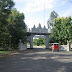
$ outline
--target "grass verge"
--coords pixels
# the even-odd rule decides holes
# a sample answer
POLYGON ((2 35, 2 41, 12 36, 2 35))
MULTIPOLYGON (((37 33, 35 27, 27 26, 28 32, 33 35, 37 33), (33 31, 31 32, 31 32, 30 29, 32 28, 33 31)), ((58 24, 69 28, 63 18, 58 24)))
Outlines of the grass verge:
POLYGON ((8 51, 0 51, 0 54, 4 54, 10 52, 8 51))

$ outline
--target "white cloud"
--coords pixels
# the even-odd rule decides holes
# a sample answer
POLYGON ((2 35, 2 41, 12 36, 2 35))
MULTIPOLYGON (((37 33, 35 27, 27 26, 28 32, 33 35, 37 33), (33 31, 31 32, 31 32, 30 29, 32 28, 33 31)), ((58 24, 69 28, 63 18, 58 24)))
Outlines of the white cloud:
MULTIPOLYGON (((44 26, 44 18, 40 18, 40 16, 35 17, 37 15, 33 16, 34 14, 37 14, 36 12, 42 11, 43 12, 44 9, 44 3, 45 3, 45 10, 48 9, 49 12, 49 9, 52 9, 55 8, 55 6, 56 6, 57 9, 60 8, 66 4, 69 0, 63 0, 63 1, 60 1, 60 4, 59 5, 54 5, 58 3, 58 0, 14 0, 15 2, 17 2, 20 4, 22 3, 23 4, 24 3, 24 5, 23 6, 24 6, 24 8, 23 7, 20 9, 20 12, 23 12, 25 14, 25 22, 27 24, 28 28, 32 28, 34 24, 36 25, 36 28, 40 22, 41 23, 42 27, 44 26), (21 3, 19 3, 20 1, 21 3), (22 2, 23 2, 23 3, 22 2), (23 9, 22 8, 23 8, 23 9)), ((65 16, 72 16, 72 7, 66 10, 64 10, 64 14, 62 14, 63 12, 59 13, 60 15, 65 17, 65 16)), ((47 21, 46 21, 48 18, 45 20, 45 24, 47 28, 47 23, 46 23, 47 21)), ((39 15, 39 14, 38 14, 39 15)))
MULTIPOLYGON (((18 2, 18 3, 21 2, 20 4, 23 2, 25 5, 24 5, 24 9, 21 8, 20 12, 23 12, 25 14, 25 22, 27 24, 28 28, 32 28, 35 23, 35 25, 38 26, 39 23, 41 23, 42 27, 44 26, 44 18, 41 18, 38 16, 37 18, 36 17, 33 17, 33 15, 31 16, 32 13, 34 13, 34 12, 43 11, 44 10, 44 3, 45 3, 45 9, 48 9, 48 8, 50 9, 53 8, 53 2, 54 2, 54 0, 14 0, 17 3, 18 2)), ((47 27, 47 24, 46 24, 46 27, 47 27)), ((46 23, 47 21, 45 22, 46 23)), ((40 15, 38 14, 38 15, 40 15)))
POLYGON ((65 10, 65 11, 62 15, 61 13, 61 17, 67 17, 72 16, 72 5, 69 9, 65 10))
POLYGON ((61 3, 61 5, 65 5, 68 1, 69 0, 63 0, 61 3))
POLYGON ((24 9, 23 8, 22 12, 27 13, 37 12, 40 11, 44 10, 44 3, 45 5, 45 9, 50 9, 54 7, 54 1, 56 0, 30 0, 26 5, 24 9))
MULTIPOLYGON (((40 22, 42 26, 42 28, 44 26, 44 18, 39 18, 39 17, 37 18, 35 17, 34 19, 33 16, 32 17, 30 17, 30 14, 35 13, 35 12, 43 11, 44 10, 44 4, 45 4, 45 9, 50 9, 54 7, 54 4, 56 4, 54 3, 56 0, 30 0, 29 2, 27 2, 26 6, 24 8, 21 12, 24 12, 24 13, 26 17, 25 17, 25 22, 29 28, 32 28, 34 26, 34 23, 36 25, 36 28, 40 22), (29 17, 27 17, 29 13, 29 17), (30 18, 29 17, 30 17, 30 18)), ((45 20, 45 26, 47 27, 47 23, 46 23, 47 21, 45 20)))

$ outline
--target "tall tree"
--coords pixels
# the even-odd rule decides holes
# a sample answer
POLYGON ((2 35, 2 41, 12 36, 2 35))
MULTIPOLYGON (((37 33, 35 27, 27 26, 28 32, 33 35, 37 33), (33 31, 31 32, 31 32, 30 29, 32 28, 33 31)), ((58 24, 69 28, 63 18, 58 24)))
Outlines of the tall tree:
POLYGON ((69 35, 69 41, 70 39, 72 43, 72 22, 70 27, 69 25, 69 31, 68 29, 69 35))
POLYGON ((11 12, 12 7, 14 6, 14 2, 11 0, 0 0, 0 46, 7 46, 9 41, 8 42, 9 34, 7 28, 8 22, 7 21, 8 17, 11 12))
POLYGON ((26 25, 24 21, 25 18, 23 13, 19 13, 16 9, 13 9, 12 12, 9 17, 8 21, 9 23, 8 28, 9 32, 12 37, 12 43, 13 47, 17 48, 16 47, 18 46, 19 40, 20 38, 24 44, 25 40, 26 42, 26 35, 27 37, 26 33, 27 35, 26 30, 26 25))
POLYGON ((48 23, 48 28, 53 27, 54 19, 58 17, 59 15, 54 11, 52 11, 50 15, 50 18, 48 20, 47 25, 48 23))
POLYGON ((72 22, 71 21, 71 17, 65 17, 67 18, 61 17, 63 18, 59 18, 55 19, 54 26, 54 28, 52 30, 51 37, 54 43, 55 42, 59 42, 61 44, 66 44, 67 42, 67 40, 71 40, 72 39, 71 35, 72 37, 71 29, 72 31, 71 26, 72 22))

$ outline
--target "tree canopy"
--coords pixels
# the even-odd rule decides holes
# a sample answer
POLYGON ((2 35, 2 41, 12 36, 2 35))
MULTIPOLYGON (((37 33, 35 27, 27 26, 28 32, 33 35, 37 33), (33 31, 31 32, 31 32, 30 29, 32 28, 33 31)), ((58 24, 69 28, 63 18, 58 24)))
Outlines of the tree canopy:
POLYGON ((45 38, 38 38, 40 39, 35 39, 33 40, 33 44, 39 46, 40 45, 44 45, 45 43, 45 38))
POLYGON ((61 44, 66 44, 67 42, 67 40, 72 40, 72 23, 71 19, 72 21, 71 17, 65 17, 67 18, 61 17, 63 18, 56 18, 54 22, 54 29, 53 27, 51 35, 52 41, 53 42, 59 42, 61 44))
POLYGON ((14 46, 17 45, 18 45, 19 41, 20 38, 24 44, 24 41, 26 41, 26 25, 24 21, 25 18, 23 13, 19 13, 16 9, 14 9, 10 12, 12 13, 9 15, 8 21, 9 25, 8 23, 8 28, 9 32, 12 37, 12 42, 14 46))
POLYGON ((12 7, 14 6, 14 2, 11 0, 0 0, 0 46, 8 46, 8 41, 9 43, 8 38, 9 40, 9 35, 7 27, 8 23, 7 18, 8 20, 9 15, 11 12, 12 7))
POLYGON ((0 0, 0 47, 5 47, 3 48, 9 47, 9 43, 10 37, 11 35, 11 44, 13 48, 17 48, 18 47, 19 39, 21 39, 23 43, 25 42, 28 35, 27 30, 27 29, 26 25, 24 21, 25 17, 24 14, 19 12, 14 8, 12 7, 15 5, 13 1, 14 0, 0 0))
POLYGON ((58 17, 59 15, 54 11, 53 10, 50 14, 50 17, 47 22, 48 26, 48 28, 53 27, 54 19, 58 17))

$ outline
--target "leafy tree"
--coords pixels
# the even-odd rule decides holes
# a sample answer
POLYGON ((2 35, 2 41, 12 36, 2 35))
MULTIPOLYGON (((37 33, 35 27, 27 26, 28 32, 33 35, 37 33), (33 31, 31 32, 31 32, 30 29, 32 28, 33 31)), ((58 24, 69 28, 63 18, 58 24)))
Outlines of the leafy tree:
POLYGON ((72 22, 71 21, 71 17, 66 18, 68 17, 65 18, 63 17, 61 18, 59 18, 55 19, 54 24, 54 29, 53 27, 51 35, 52 41, 53 42, 59 42, 61 44, 66 44, 67 42, 67 40, 71 40, 72 39, 71 36, 72 36, 71 29, 72 31, 71 26, 72 22))
POLYGON ((45 38, 38 38, 40 39, 35 39, 33 40, 33 44, 39 46, 40 45, 44 45, 45 43, 45 38))
POLYGON ((24 21, 24 17, 25 18, 23 13, 20 13, 15 9, 12 10, 12 9, 14 5, 14 4, 13 0, 0 0, 0 47, 5 47, 3 48, 8 47, 9 47, 9 43, 10 35, 12 36, 11 40, 12 38, 11 42, 12 40, 12 47, 16 48, 18 46, 19 40, 20 39, 22 39, 23 44, 25 42, 27 37, 27 36, 30 34, 26 32, 27 27, 26 26, 24 21))
POLYGON ((24 44, 24 41, 25 43, 27 36, 26 38, 27 34, 26 30, 27 32, 26 28, 27 30, 26 25, 24 21, 25 18, 23 13, 19 13, 16 9, 13 9, 11 12, 11 13, 8 20, 9 23, 8 28, 9 32, 12 37, 12 44, 14 48, 17 48, 19 41, 20 38, 24 44))
POLYGON ((4 47, 8 46, 9 42, 8 44, 9 40, 8 42, 9 38, 9 35, 7 27, 8 23, 7 21, 8 17, 11 12, 12 7, 14 6, 14 2, 11 0, 0 0, 0 47, 3 46, 4 47))
POLYGON ((69 25, 69 41, 70 39, 72 43, 72 22, 70 27, 69 25))
POLYGON ((11 12, 12 7, 14 6, 14 2, 11 0, 0 0, 0 25, 3 26, 7 24, 7 19, 9 15, 11 12))
POLYGON ((50 18, 48 20, 47 25, 48 23, 48 27, 49 29, 52 25, 53 28, 54 19, 58 17, 59 15, 54 11, 52 11, 50 15, 50 18))

